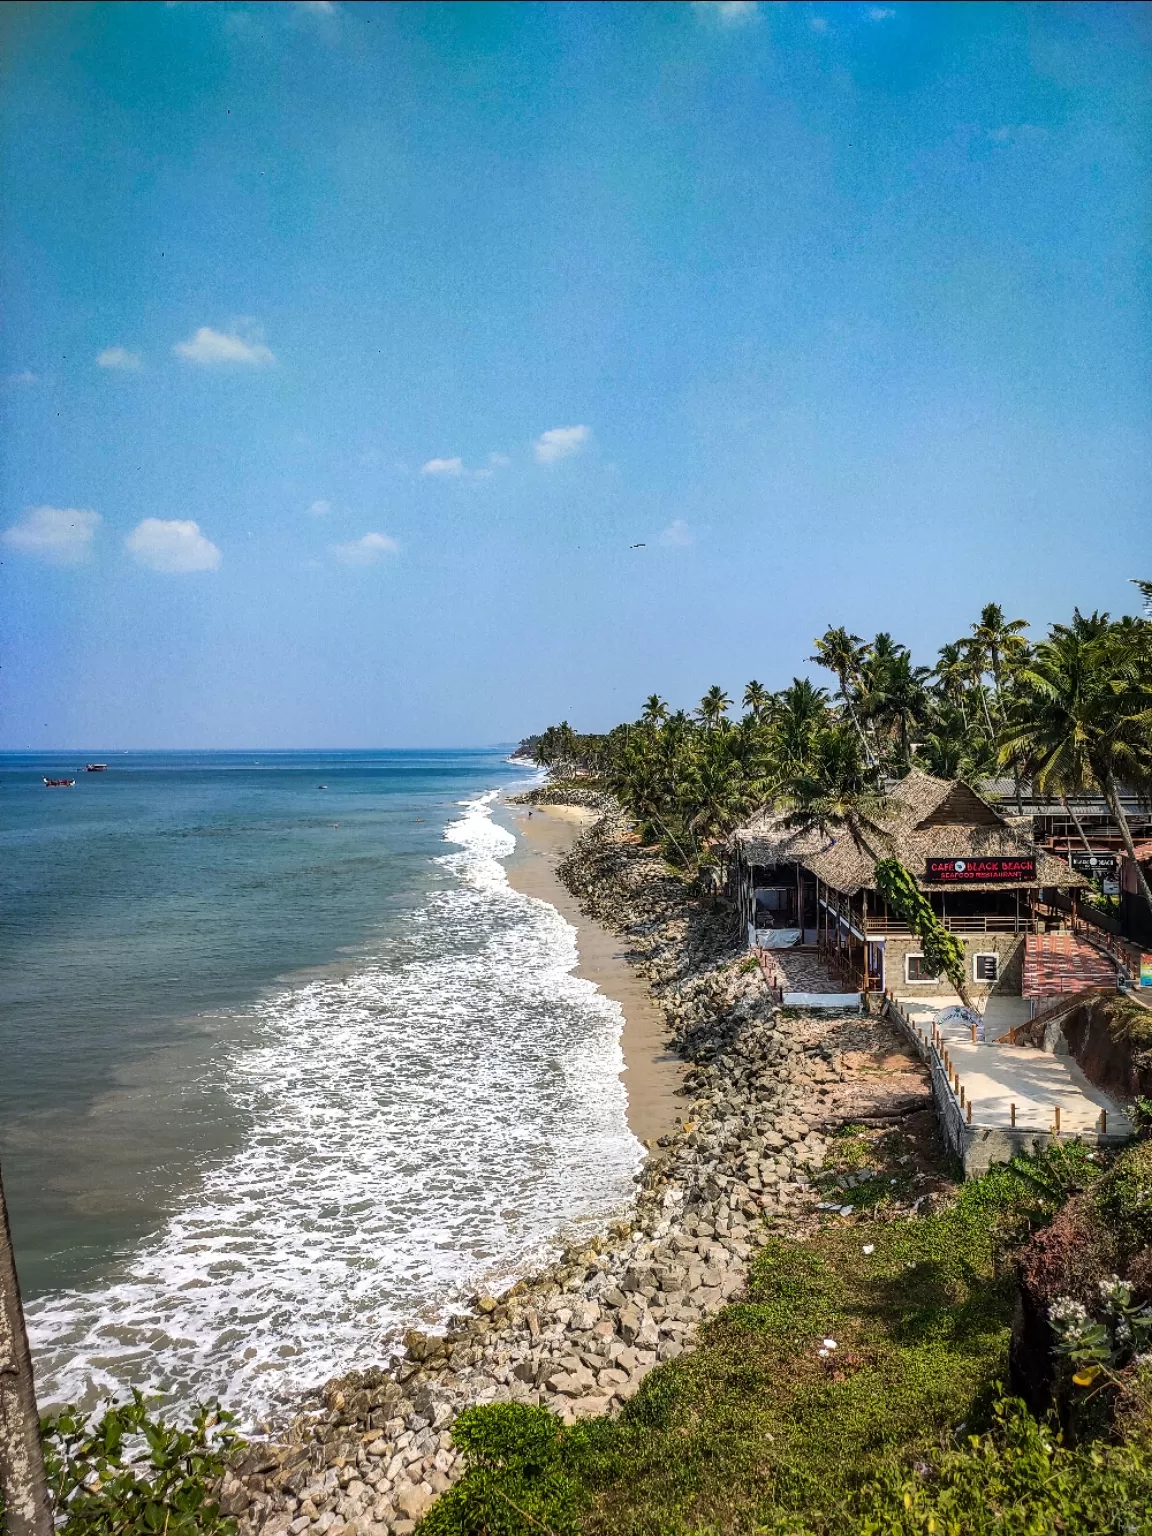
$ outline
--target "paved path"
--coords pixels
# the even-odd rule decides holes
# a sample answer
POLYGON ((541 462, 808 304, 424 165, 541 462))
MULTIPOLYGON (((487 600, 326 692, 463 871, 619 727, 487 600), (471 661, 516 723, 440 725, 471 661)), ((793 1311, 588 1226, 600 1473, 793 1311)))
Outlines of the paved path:
MULTIPOLYGON (((1012 1125, 1011 1108, 1016 1105, 1016 1128, 1046 1132, 1054 1126, 1054 1107, 1060 1106, 1060 1133, 1076 1134, 1100 1131, 1100 1111, 1105 1110, 1107 1135, 1132 1136, 1133 1127, 1117 1103, 1090 1082, 1072 1056, 1050 1054, 1037 1048, 1004 1046, 978 1040, 973 1044, 970 1025, 950 1022, 938 1025, 942 1041, 968 1100, 973 1103, 972 1124, 976 1127, 1008 1128, 1012 1125)), ((903 1001, 904 1012, 921 1035, 929 1039, 938 1011, 921 1003, 903 1001)))

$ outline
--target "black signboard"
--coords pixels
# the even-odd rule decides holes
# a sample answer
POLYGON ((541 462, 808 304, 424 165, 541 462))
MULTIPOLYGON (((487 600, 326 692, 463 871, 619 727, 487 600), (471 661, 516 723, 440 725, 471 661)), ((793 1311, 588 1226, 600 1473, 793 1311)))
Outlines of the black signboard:
POLYGON ((1035 881, 1036 873, 1036 861, 1034 855, 975 858, 928 858, 924 880, 934 884, 1003 883, 1019 883, 1035 881))
POLYGON ((1067 855, 1072 869, 1086 876, 1101 879, 1116 879, 1118 870, 1118 857, 1115 853, 1106 851, 1096 851, 1074 850, 1067 855))

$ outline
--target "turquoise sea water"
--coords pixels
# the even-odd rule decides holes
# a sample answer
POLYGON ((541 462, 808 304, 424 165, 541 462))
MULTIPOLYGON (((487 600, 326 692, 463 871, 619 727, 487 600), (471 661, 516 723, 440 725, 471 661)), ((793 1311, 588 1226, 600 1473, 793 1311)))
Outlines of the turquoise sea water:
POLYGON ((398 1327, 441 1312, 479 1279, 511 1273, 567 1224, 599 1217, 625 1200, 640 1150, 624 1124, 618 1007, 573 975, 575 933, 551 907, 510 891, 502 868, 515 843, 496 796, 531 775, 493 752, 115 754, 105 774, 84 774, 84 754, 0 758, 0 1150, 42 1393, 48 1401, 141 1384, 182 1398, 219 1391, 249 1419, 276 1409, 331 1371, 381 1358, 398 1327), (76 776, 75 789, 45 789, 42 776, 76 776))

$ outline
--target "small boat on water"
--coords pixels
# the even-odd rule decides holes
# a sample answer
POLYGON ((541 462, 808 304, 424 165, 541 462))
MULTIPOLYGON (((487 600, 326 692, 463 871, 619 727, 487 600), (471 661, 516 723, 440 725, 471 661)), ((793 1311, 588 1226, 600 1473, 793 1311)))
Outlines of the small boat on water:
POLYGON ((74 787, 76 780, 65 778, 50 778, 44 777, 43 781, 46 787, 74 787))
POLYGON ((85 770, 90 773, 107 771, 107 764, 103 763, 88 763, 85 770))

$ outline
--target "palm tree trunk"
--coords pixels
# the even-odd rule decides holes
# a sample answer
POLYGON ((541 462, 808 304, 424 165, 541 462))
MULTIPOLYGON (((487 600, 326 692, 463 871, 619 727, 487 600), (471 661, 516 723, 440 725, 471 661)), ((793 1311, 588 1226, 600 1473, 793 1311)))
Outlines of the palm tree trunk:
POLYGON ((0 1180, 0 1497, 8 1536, 53 1536, 53 1518, 49 1501, 31 1363, 22 1310, 3 1187, 0 1180))
POLYGON ((1066 795, 1061 794, 1060 799, 1067 814, 1073 821, 1085 851, 1091 852, 1091 848, 1080 820, 1070 805, 1066 795))
POLYGON ((1113 774, 1109 771, 1104 780, 1105 795, 1114 820, 1119 828, 1129 857, 1132 861, 1138 886, 1145 900, 1152 910, 1152 890, 1137 858, 1130 827, 1120 801, 1118 787, 1113 774))

